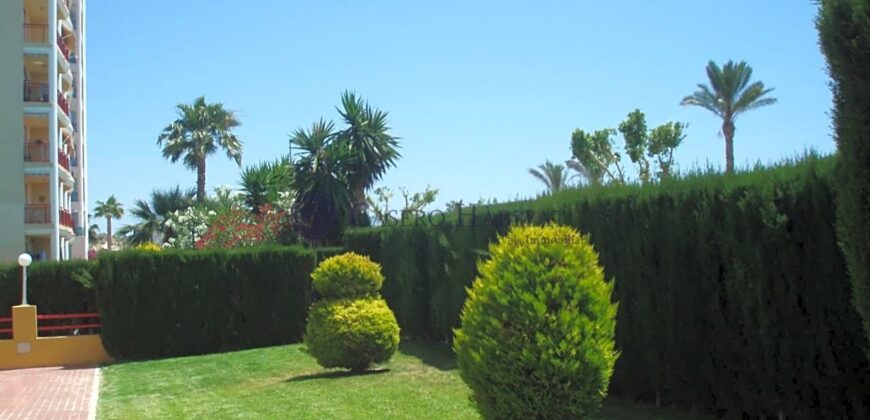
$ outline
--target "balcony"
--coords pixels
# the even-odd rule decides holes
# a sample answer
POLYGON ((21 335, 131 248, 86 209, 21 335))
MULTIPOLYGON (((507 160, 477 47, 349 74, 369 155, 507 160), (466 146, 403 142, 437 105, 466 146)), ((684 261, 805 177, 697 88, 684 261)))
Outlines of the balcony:
POLYGON ((59 219, 60 225, 68 228, 74 230, 75 226, 74 219, 71 213, 67 210, 61 209, 59 212, 59 219))
POLYGON ((48 37, 48 25, 42 24, 25 23, 23 26, 24 28, 24 41, 28 43, 47 43, 49 38, 48 37))
POLYGON ((68 60, 69 60, 70 55, 70 51, 64 39, 59 35, 58 34, 57 40, 57 44, 61 51, 64 57, 68 60))
POLYGON ((58 92, 57 95, 57 100, 58 104, 65 114, 69 117, 70 112, 69 108, 69 104, 68 102, 62 93, 58 92))
POLYGON ((26 102, 34 102, 49 103, 49 87, 48 83, 24 81, 24 91, 23 100, 26 102))
POLYGON ((40 143, 24 143, 24 162, 49 162, 50 158, 48 150, 48 145, 40 143))
POLYGON ((25 224, 51 224, 50 211, 50 205, 25 205, 25 224))
POLYGON ((58 153, 58 164, 62 167, 66 169, 68 171, 70 171, 70 160, 67 154, 59 150, 58 153))

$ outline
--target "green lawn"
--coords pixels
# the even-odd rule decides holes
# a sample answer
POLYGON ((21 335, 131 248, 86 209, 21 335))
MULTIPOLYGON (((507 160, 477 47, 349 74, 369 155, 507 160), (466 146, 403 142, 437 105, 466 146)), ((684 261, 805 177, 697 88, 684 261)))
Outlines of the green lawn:
MULTIPOLYGON (((469 391, 458 375, 451 350, 447 346, 414 342, 402 344, 400 351, 385 369, 360 375, 350 375, 340 371, 325 371, 297 345, 153 361, 115 364, 104 368, 97 416, 102 419, 171 418, 288 418, 298 419, 351 418, 428 418, 473 419, 478 417, 468 399, 469 391)), ((695 419, 685 414, 676 414, 609 399, 601 413, 602 419, 695 419)))

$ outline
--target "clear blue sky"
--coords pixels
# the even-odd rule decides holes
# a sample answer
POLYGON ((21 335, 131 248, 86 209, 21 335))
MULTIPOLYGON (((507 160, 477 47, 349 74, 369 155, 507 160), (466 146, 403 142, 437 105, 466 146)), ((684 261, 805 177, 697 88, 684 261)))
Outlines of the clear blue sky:
MULTIPOLYGON (((779 0, 718 2, 682 0, 604 2, 598 1, 485 2, 331 1, 307 2, 279 0, 151 0, 147 2, 93 1, 88 2, 88 63, 89 185, 91 202, 114 194, 126 206, 155 188, 195 184, 195 173, 163 160, 155 140, 162 128, 174 119, 174 106, 203 95, 236 111, 243 125, 236 131, 244 143, 244 165, 275 157, 286 152, 288 133, 321 117, 338 119, 334 107, 342 90, 353 89, 379 108, 389 111, 394 134, 401 137, 403 157, 384 179, 383 185, 421 190, 428 184, 441 190, 437 207, 450 200, 505 199, 533 196, 544 188, 526 170, 548 159, 558 163, 570 157, 570 132, 577 127, 589 130, 616 126, 632 109, 641 108, 651 126, 671 120, 691 123, 686 140, 676 155, 681 168, 707 164, 724 165, 724 147, 716 117, 702 109, 679 107, 679 100, 703 80, 706 61, 746 60, 755 68, 755 78, 775 88, 779 103, 747 114, 738 120, 735 144, 737 164, 776 161, 812 148, 825 153, 833 151, 829 115, 831 96, 814 26, 815 6, 809 1, 779 0)), ((239 168, 218 154, 208 162, 208 187, 237 183, 239 168)))

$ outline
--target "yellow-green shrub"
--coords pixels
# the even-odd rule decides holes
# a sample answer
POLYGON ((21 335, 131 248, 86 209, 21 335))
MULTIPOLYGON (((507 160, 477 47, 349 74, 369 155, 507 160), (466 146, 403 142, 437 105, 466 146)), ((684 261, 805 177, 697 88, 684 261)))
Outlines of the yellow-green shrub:
POLYGON ((399 328, 394 315, 383 299, 379 298, 326 300, 315 303, 310 309, 305 338, 305 343, 310 354, 325 368, 345 368, 357 371, 367 369, 373 364, 381 364, 387 362, 396 351, 399 341, 399 328))
POLYGON ((157 243, 150 242, 146 242, 138 245, 133 249, 139 250, 157 252, 159 252, 163 250, 161 246, 156 244, 157 243))
POLYGON ((480 413, 486 418, 586 418, 597 411, 607 391, 617 354, 614 342, 616 307, 611 301, 613 284, 606 281, 596 253, 586 238, 570 227, 550 225, 542 227, 515 227, 490 247, 491 259, 479 264, 480 276, 474 281, 462 311, 461 328, 456 330, 454 344, 462 377, 472 390, 472 397, 480 413))
POLYGON ((380 265, 371 261, 368 257, 351 252, 329 258, 322 262, 311 275, 315 288, 323 299, 347 299, 366 298, 376 296, 383 285, 384 280, 380 265))
POLYGON ((367 257, 352 252, 325 259, 313 272, 311 276, 315 287, 322 299, 311 306, 307 322, 304 339, 308 352, 325 368, 341 367, 357 371, 366 369, 372 365, 387 362, 396 351, 399 341, 399 326, 393 313, 378 293, 384 281, 379 265, 373 262, 367 257))

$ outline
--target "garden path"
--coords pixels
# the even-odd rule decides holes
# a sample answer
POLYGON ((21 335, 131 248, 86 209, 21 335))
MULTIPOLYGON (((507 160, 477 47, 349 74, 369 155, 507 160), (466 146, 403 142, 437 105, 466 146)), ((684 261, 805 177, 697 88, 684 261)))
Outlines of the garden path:
POLYGON ((25 419, 57 419, 80 420, 93 419, 95 416, 99 377, 98 367, 85 366, 87 367, 58 367, 23 369, 0 371, 0 420, 25 419))

